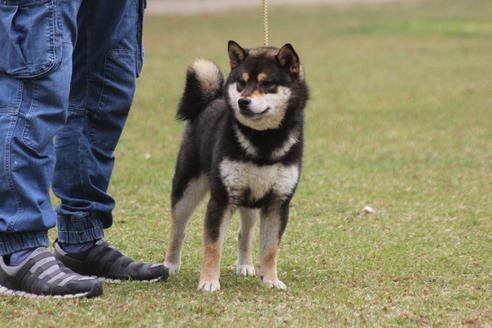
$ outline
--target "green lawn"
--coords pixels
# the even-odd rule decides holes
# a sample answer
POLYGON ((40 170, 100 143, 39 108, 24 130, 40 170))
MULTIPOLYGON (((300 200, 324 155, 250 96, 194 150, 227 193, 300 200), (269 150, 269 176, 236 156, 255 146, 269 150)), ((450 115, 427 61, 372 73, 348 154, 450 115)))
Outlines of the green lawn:
MULTIPOLYGON (((279 268, 281 278, 288 286, 286 293, 263 289, 256 278, 236 278, 234 268, 238 218, 234 220, 225 243, 220 293, 209 295, 196 292, 201 258, 202 206, 191 223, 183 254, 182 270, 178 276, 154 285, 131 283, 105 286, 105 296, 93 300, 67 301, 35 301, 9 297, 0 297, 0 326, 84 326, 143 327, 171 325, 180 326, 239 326, 262 327, 285 326, 463 326, 492 326, 492 0, 460 0, 418 5, 372 7, 288 9, 271 8, 271 41, 278 45, 291 41, 303 60, 312 95, 307 111, 305 165, 302 180, 292 206, 292 215, 281 249, 279 268), (374 216, 362 213, 366 204, 378 210, 374 216)), ((146 62, 138 86, 135 105, 116 155, 118 160, 110 190, 118 201, 114 228, 107 231, 107 238, 129 255, 146 260, 163 261, 167 241, 170 186, 182 127, 173 117, 183 86, 186 65, 197 57, 211 58, 227 69, 226 40, 233 39, 248 47, 262 43, 262 29, 259 11, 216 16, 167 18, 149 17, 146 22, 146 62)))

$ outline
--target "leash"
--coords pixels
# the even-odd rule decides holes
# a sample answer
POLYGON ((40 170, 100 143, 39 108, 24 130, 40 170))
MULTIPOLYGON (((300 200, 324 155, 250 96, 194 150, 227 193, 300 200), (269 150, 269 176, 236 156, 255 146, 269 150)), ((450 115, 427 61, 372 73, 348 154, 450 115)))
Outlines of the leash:
POLYGON ((269 26, 268 17, 269 19, 268 12, 268 0, 262 0, 263 9, 263 13, 264 33, 264 46, 268 46, 269 44, 269 26))

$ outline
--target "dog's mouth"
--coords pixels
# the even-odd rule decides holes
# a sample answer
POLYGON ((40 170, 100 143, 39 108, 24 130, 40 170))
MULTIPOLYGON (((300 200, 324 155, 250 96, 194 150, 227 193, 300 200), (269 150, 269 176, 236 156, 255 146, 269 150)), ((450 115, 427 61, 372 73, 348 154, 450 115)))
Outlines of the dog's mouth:
POLYGON ((261 112, 257 113, 253 112, 250 110, 249 109, 245 110, 240 110, 241 115, 253 120, 258 120, 271 109, 271 107, 267 107, 266 109, 261 112))

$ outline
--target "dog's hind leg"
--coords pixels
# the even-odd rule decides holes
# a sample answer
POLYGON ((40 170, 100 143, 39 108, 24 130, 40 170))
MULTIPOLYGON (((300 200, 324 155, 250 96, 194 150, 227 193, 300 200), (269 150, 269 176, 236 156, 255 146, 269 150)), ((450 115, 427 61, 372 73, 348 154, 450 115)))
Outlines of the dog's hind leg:
POLYGON ((231 207, 223 202, 216 200, 212 198, 209 202, 205 221, 203 247, 203 259, 199 284, 197 289, 208 292, 212 292, 220 290, 220 285, 219 281, 220 275, 220 261, 223 243, 225 236, 233 211, 231 207))
POLYGON ((254 227, 259 218, 259 210, 241 207, 239 209, 241 220, 240 229, 238 235, 238 251, 237 270, 237 274, 241 276, 255 276, 255 271, 254 266, 252 258, 252 240, 254 227))
POLYGON ((269 288, 285 289, 286 285, 278 279, 277 270, 277 258, 281 239, 287 223, 289 210, 287 202, 283 204, 276 204, 266 209, 262 210, 260 225, 260 276, 262 284, 269 288))
POLYGON ((182 245, 185 235, 185 230, 188 222, 193 212, 205 195, 208 190, 208 181, 206 176, 204 175, 190 179, 186 182, 179 180, 186 180, 176 176, 173 187, 172 208, 172 221, 170 231, 170 236, 168 248, 164 265, 168 268, 171 275, 179 273, 182 245))

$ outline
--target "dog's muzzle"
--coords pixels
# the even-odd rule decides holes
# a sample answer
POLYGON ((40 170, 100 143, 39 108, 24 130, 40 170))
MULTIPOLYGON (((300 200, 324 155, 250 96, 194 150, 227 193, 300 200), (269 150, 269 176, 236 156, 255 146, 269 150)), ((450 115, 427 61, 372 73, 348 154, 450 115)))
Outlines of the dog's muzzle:
POLYGON ((242 115, 246 117, 252 117, 259 116, 267 112, 270 108, 268 108, 261 112, 257 113, 258 112, 254 112, 250 109, 251 101, 251 100, 247 98, 240 98, 238 101, 239 110, 241 114, 242 115))

